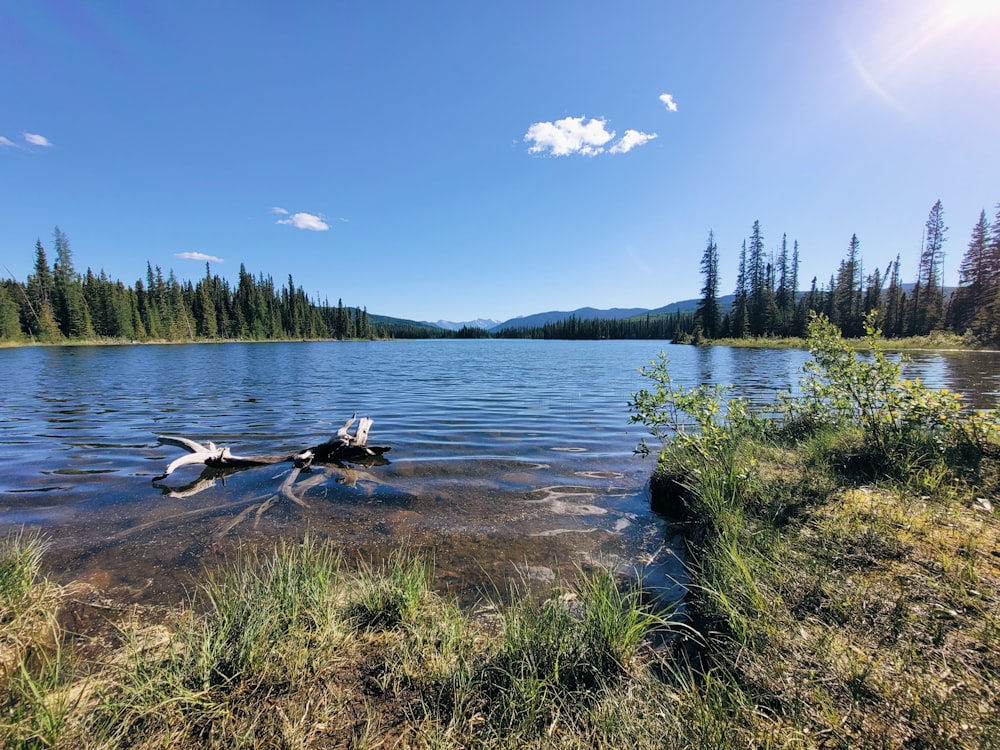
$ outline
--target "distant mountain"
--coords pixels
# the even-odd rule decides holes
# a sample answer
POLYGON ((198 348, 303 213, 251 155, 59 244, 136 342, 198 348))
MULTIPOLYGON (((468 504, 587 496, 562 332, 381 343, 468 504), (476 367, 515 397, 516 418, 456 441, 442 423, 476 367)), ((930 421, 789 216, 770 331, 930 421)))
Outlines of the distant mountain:
POLYGON ((431 322, 424 322, 423 324, 451 331, 458 331, 464 328, 481 328, 486 330, 490 330, 501 323, 501 321, 490 319, 484 319, 480 318, 472 321, 458 322, 442 320, 431 322))
MULTIPOLYGON (((630 318, 648 315, 656 316, 695 312, 700 302, 700 298, 692 298, 671 303, 657 309, 635 308, 622 308, 600 309, 586 307, 571 311, 549 311, 510 319, 501 323, 483 319, 469 323, 450 323, 444 320, 425 325, 433 325, 450 330, 458 330, 465 325, 485 328, 493 333, 513 328, 530 328, 541 327, 550 323, 559 323, 575 316, 578 320, 591 320, 595 319, 614 320, 630 318)), ((729 313, 735 300, 735 295, 730 294, 718 298, 718 303, 723 314, 729 313)), ((901 285, 904 293, 910 294, 915 284, 905 283, 901 285)), ((954 287, 945 287, 943 291, 946 297, 954 291, 954 287)), ((799 299, 806 293, 800 290, 795 296, 799 299)))
POLYGON ((408 328, 416 330, 421 329, 426 329, 429 335, 433 335, 433 330, 438 327, 433 324, 398 318, 373 314, 369 314, 369 320, 371 324, 387 326, 399 328, 408 328))
POLYGON ((552 311, 514 318, 498 324, 488 330, 493 331, 502 331, 510 328, 533 327, 541 327, 548 323, 557 323, 575 317, 580 320, 605 319, 623 319, 645 314, 650 311, 643 308, 615 308, 603 310, 587 307, 571 311, 552 311))

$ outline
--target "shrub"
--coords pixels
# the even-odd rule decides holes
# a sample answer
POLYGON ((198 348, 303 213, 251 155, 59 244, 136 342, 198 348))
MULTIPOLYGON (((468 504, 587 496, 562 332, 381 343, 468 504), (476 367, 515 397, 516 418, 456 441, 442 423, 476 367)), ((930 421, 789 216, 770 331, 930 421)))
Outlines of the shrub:
POLYGON ((814 314, 810 320, 808 344, 813 359, 803 366, 802 395, 799 399, 784 398, 781 405, 787 420, 850 427, 859 430, 868 452, 886 463, 897 462, 905 464, 935 456, 977 466, 987 444, 1000 428, 998 411, 970 412, 963 408, 962 396, 947 389, 930 389, 918 379, 901 379, 903 361, 890 359, 882 349, 881 332, 875 325, 876 312, 872 311, 865 318, 867 356, 861 356, 842 339, 840 332, 825 316, 814 314))

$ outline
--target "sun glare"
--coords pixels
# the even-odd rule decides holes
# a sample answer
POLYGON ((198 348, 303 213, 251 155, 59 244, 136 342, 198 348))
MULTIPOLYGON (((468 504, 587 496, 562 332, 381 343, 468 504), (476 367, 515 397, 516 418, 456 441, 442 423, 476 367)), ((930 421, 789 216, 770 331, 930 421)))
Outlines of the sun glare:
POLYGON ((991 19, 1000 18, 1000 3, 995 0, 950 0, 939 4, 940 9, 938 13, 939 21, 945 30, 971 23, 977 23, 991 19))
POLYGON ((960 87, 991 86, 993 60, 1000 67, 995 39, 1000 37, 1000 0, 929 0, 922 2, 906 1, 882 5, 863 5, 859 12, 852 13, 845 29, 844 48, 848 61, 865 87, 889 105, 902 111, 913 109, 913 95, 932 79, 941 80, 942 76, 958 76, 960 87))

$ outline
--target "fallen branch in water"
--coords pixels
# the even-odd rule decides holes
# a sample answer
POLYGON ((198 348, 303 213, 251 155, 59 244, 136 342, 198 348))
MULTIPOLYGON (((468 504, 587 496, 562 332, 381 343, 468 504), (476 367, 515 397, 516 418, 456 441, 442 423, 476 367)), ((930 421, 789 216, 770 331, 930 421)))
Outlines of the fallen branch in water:
POLYGON ((275 494, 256 504, 246 508, 217 532, 220 537, 254 513, 256 522, 281 497, 303 507, 309 507, 300 494, 333 474, 343 474, 343 483, 353 486, 358 479, 377 481, 371 475, 361 475, 345 466, 346 463, 372 464, 386 461, 381 457, 391 449, 386 446, 368 446, 367 441, 373 420, 367 417, 361 419, 353 435, 349 431, 357 419, 356 413, 329 441, 296 453, 281 455, 241 456, 233 454, 228 447, 220 447, 211 441, 203 444, 185 437, 173 436, 158 436, 159 444, 181 447, 190 453, 171 462, 163 474, 153 478, 153 485, 162 489, 170 496, 180 498, 189 497, 215 485, 215 478, 208 472, 215 471, 231 472, 290 461, 294 466, 275 494), (174 488, 158 483, 185 465, 202 465, 206 467, 205 473, 194 482, 182 488, 174 488), (327 464, 323 475, 300 482, 298 488, 294 487, 302 472, 310 472, 314 464, 327 464))
POLYGON ((159 444, 176 446, 188 451, 190 455, 183 456, 170 463, 163 474, 153 478, 154 482, 162 480, 182 466, 198 464, 217 469, 241 469, 292 461, 297 469, 305 469, 316 463, 362 462, 366 459, 380 456, 389 451, 391 447, 367 445, 368 436, 373 420, 369 417, 362 418, 353 436, 348 432, 357 419, 356 413, 338 431, 331 440, 296 453, 284 455, 240 456, 233 454, 227 446, 220 447, 210 441, 205 444, 180 436, 158 436, 159 444))

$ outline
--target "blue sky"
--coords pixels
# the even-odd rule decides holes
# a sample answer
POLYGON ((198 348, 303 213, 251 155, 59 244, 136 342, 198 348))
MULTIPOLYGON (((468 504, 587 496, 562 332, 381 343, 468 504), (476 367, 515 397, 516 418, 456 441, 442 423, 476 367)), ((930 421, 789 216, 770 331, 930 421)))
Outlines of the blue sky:
POLYGON ((198 278, 208 257, 214 272, 235 280, 240 263, 283 284, 289 274, 312 295, 368 308, 371 313, 421 320, 506 319, 552 309, 660 306, 700 294, 699 260, 711 229, 720 247, 723 294, 733 291, 739 247, 759 219, 769 251, 777 249, 783 233, 800 244, 802 286, 827 280, 857 232, 866 268, 883 267, 900 252, 906 280, 914 277, 924 223, 935 200, 942 200, 949 228, 944 274, 951 283, 981 208, 992 218, 1000 198, 1000 4, 994 0, 800 0, 749 2, 302 2, 0 2, 0 275, 26 278, 37 238, 50 250, 55 225, 68 235, 78 271, 93 268, 130 283, 144 276, 147 260, 184 278, 198 278))

